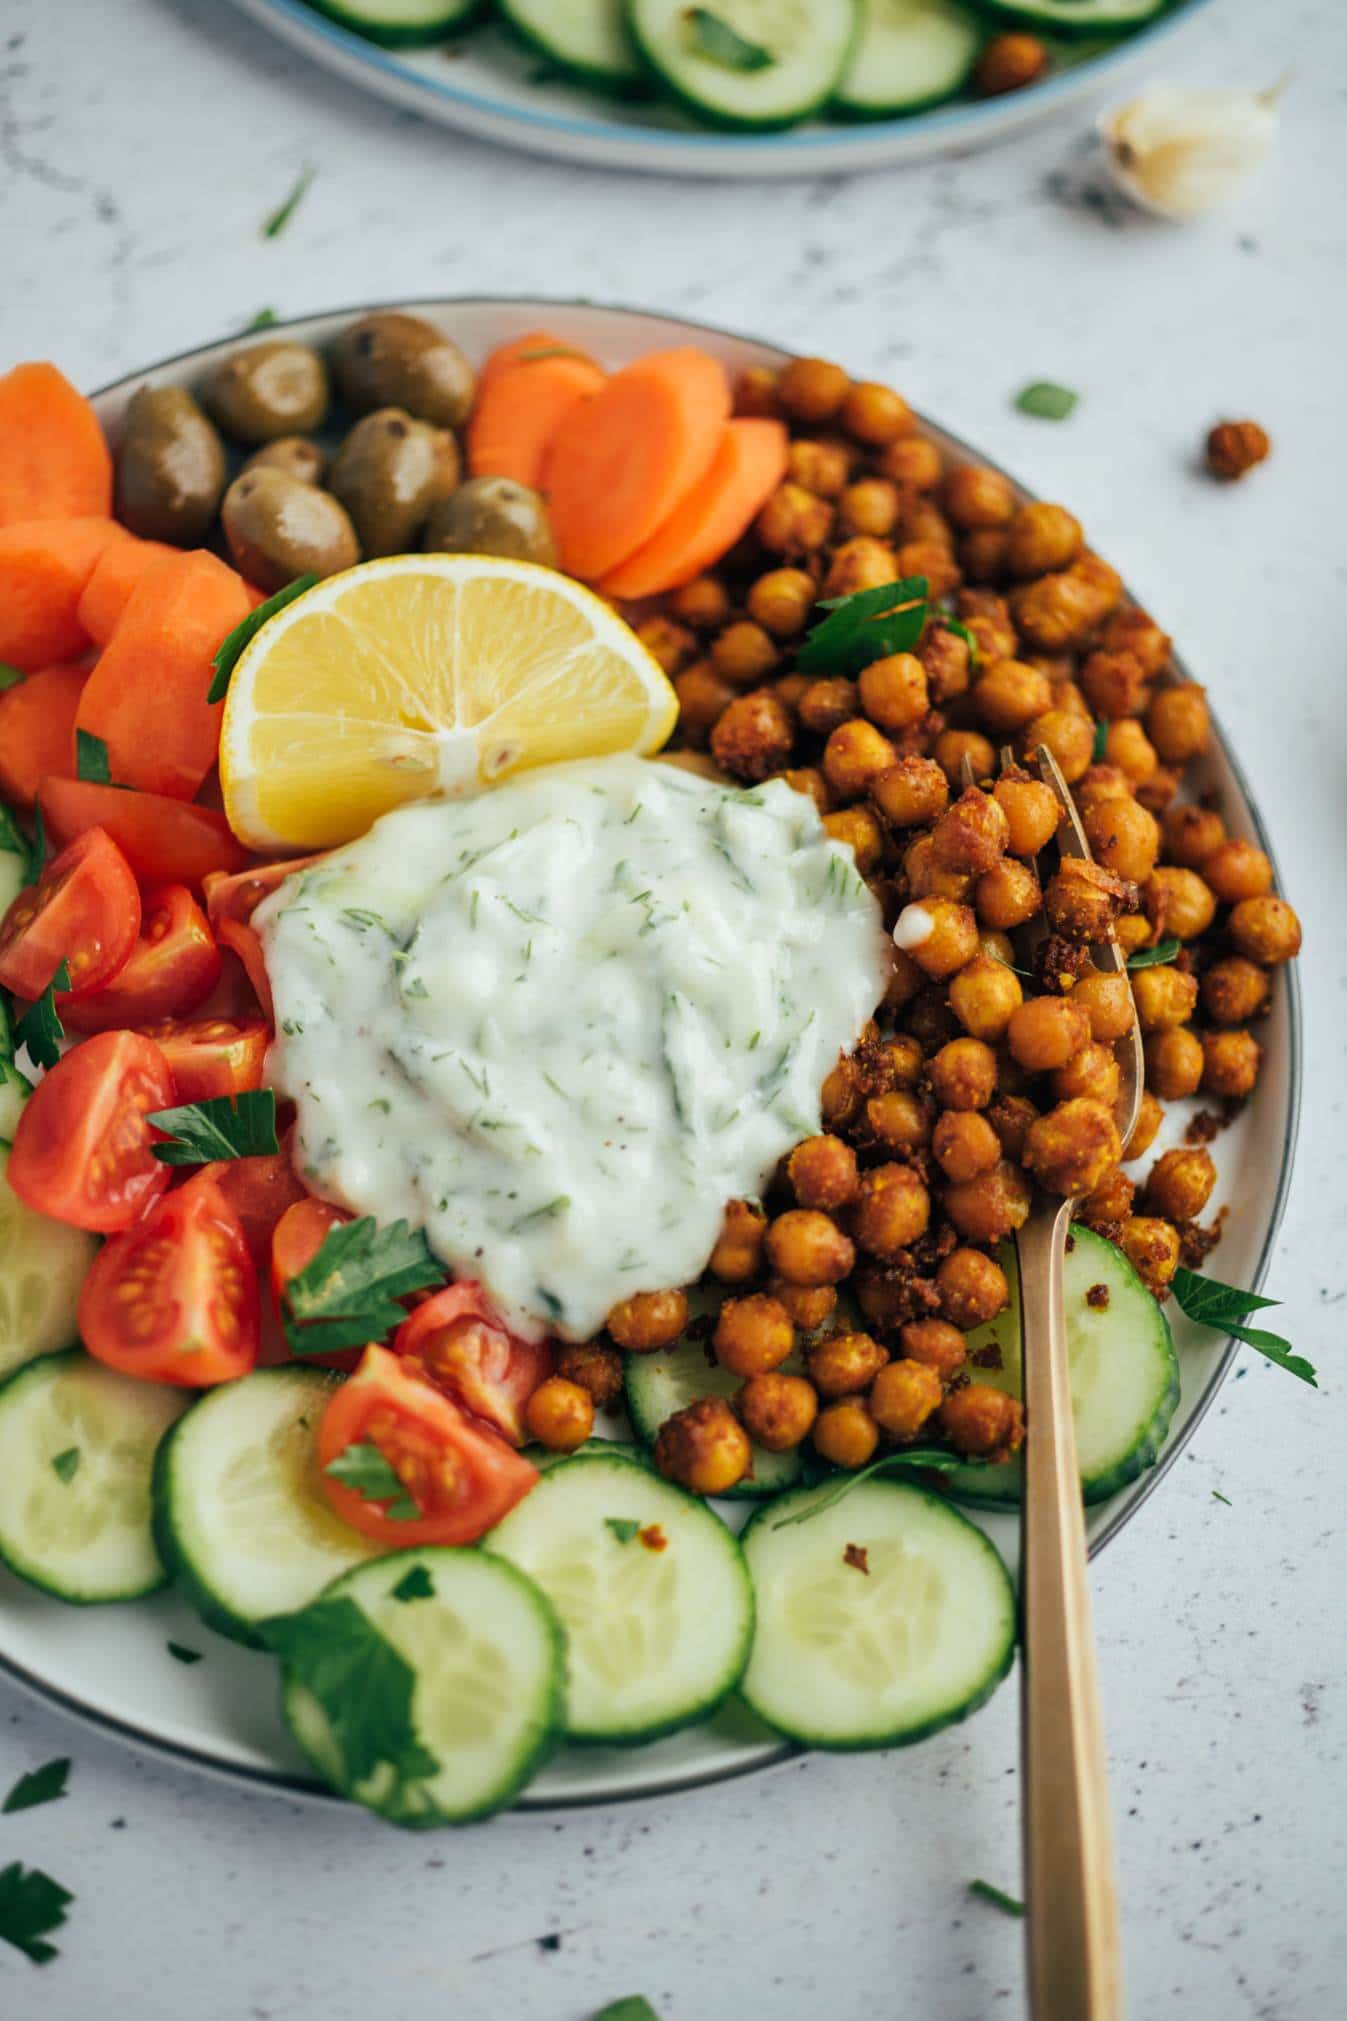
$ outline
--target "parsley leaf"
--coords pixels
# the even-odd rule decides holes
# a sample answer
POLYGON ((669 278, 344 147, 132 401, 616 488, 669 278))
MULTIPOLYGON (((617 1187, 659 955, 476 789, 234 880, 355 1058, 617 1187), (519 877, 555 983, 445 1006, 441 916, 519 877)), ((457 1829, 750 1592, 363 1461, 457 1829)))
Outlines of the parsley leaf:
POLYGON ((1095 721, 1091 755, 1092 763, 1103 763, 1106 753, 1109 726, 1108 720, 1100 719, 1095 721))
POLYGON ((285 230, 316 176, 316 167, 311 164, 306 166, 279 207, 267 217, 262 226, 261 235, 266 239, 275 239, 285 230))
POLYGON ((1025 1912, 1025 1904, 984 1880, 974 1879, 968 1883, 968 1893, 987 1902, 1010 1916, 1023 1919, 1025 1912))
POLYGON ((641 1525, 637 1520, 616 1518, 604 1518, 604 1523, 620 1544, 626 1545, 635 1539, 639 1533, 641 1525))
POLYGON ((946 1473, 965 1466, 991 1464, 968 1459, 944 1447, 914 1447, 892 1452, 862 1468, 842 1474, 833 1479, 826 1492, 801 1511, 771 1523, 774 1530, 808 1521, 839 1503, 859 1482, 895 1467, 917 1467, 946 1473))
POLYGON ((1018 411, 1036 418, 1054 421, 1062 421, 1069 417, 1077 405, 1080 397, 1075 391, 1054 382, 1041 381, 1028 383, 1015 398, 1014 404, 1018 411))
POLYGON ((433 1582, 423 1565, 416 1564, 409 1569, 391 1590, 391 1597, 403 1603, 435 1596, 433 1582))
POLYGON ((45 1068, 54 1067, 60 1057, 59 1042, 64 1036, 64 1028, 55 1007, 55 992, 68 990, 70 981, 67 962, 62 960, 46 989, 15 1024, 14 1039, 16 1047, 25 1047, 35 1065, 45 1068))
POLYGON ((29 857, 29 844, 8 808, 0 802, 0 853, 9 853, 18 856, 26 865, 29 857))
POLYGON ((286 1286, 284 1324, 291 1352, 296 1355, 331 1352, 382 1339, 406 1317, 398 1298, 442 1281, 445 1271, 430 1251, 423 1234, 401 1219, 382 1229, 368 1216, 333 1227, 312 1259, 286 1286))
POLYGON ((724 68, 743 73, 753 73, 773 66, 776 59, 768 49, 743 37, 732 25, 706 7, 693 7, 685 10, 684 17, 689 45, 695 53, 724 68))
POLYGON ((58 1758, 47 1763, 39 1769, 23 1775, 13 1785, 0 1808, 0 1813, 7 1814, 38 1806, 64 1797, 71 1763, 70 1758, 58 1758))
POLYGON ((35 805, 33 836, 27 851, 27 867, 26 884, 33 884, 39 880, 45 863, 47 850, 44 817, 40 802, 35 805))
POLYGON ((224 701, 237 660, 268 619, 315 585, 319 579, 315 574, 307 573, 295 578, 248 614, 222 641, 212 660, 213 677, 206 697, 209 704, 224 701))
POLYGON ((1141 949, 1129 957, 1126 965, 1129 972, 1171 963, 1180 950, 1181 942, 1174 936, 1165 936, 1152 947, 1141 949))
POLYGON ((653 2007, 643 1996, 626 1996, 606 2006, 594 2017, 594 2021, 661 2021, 653 2007))
POLYGON ((169 1165, 203 1164, 215 1161, 278 1153, 279 1147, 275 1124, 275 1093, 267 1089, 253 1089, 151 1113, 146 1119, 169 1140, 151 1143, 151 1153, 158 1162, 169 1165))
POLYGON ((21 683, 26 677, 22 671, 9 663, 0 661, 0 692, 4 692, 10 688, 21 683))
POLYGON ((54 1456, 51 1463, 54 1472, 63 1484, 68 1484, 73 1478, 79 1467, 81 1455, 79 1446, 71 1446, 54 1456))
POLYGON ((389 1503, 383 1512, 392 1521, 416 1520, 424 1513, 407 1491, 400 1477, 379 1447, 368 1440, 349 1444, 323 1470, 326 1475, 348 1487, 367 1501, 389 1503))
POLYGON ((1279 1335, 1241 1323, 1250 1312, 1278 1305, 1280 1301, 1270 1299, 1233 1287, 1180 1266, 1175 1272, 1170 1288, 1180 1309, 1196 1324, 1228 1335, 1255 1348, 1268 1359, 1311 1386, 1318 1388, 1315 1369, 1307 1359, 1292 1352, 1291 1343, 1279 1335))
POLYGON ((980 663, 980 654, 976 636, 965 624, 953 616, 942 614, 940 621, 943 628, 962 640, 968 647, 970 670, 976 671, 980 663))
POLYGON ((927 616, 928 579, 917 576, 820 603, 820 608, 830 612, 826 619, 812 627, 795 661, 799 672, 813 674, 857 674, 872 662, 916 645, 927 616))
POLYGON ((56 1947, 45 1940, 46 1935, 64 1925, 66 1907, 75 1897, 38 1868, 25 1869, 16 1861, 0 1871, 0 1939, 20 1950, 35 1964, 44 1964, 59 1955, 56 1947))
POLYGON ((191 1647, 169 1640, 166 1644, 169 1653, 179 1662, 185 1665, 192 1665, 203 1660, 203 1653, 191 1647))
POLYGON ((93 783, 111 784, 111 777, 108 750, 105 740, 80 728, 76 728, 76 752, 77 778, 81 781, 93 783))
POLYGON ((341 1758, 343 1781, 356 1788, 377 1772, 388 1772, 398 1784, 437 1774, 439 1764, 417 1740, 411 1713, 415 1673, 352 1598, 321 1598, 298 1613, 262 1623, 259 1632, 284 1665, 287 1680, 298 1683, 317 1701, 341 1758))

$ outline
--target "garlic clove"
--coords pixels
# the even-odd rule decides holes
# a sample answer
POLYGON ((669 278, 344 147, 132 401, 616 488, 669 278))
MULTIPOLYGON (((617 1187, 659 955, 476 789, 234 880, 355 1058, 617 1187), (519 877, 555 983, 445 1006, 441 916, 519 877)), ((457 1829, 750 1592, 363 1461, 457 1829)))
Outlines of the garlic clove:
POLYGON ((1281 84, 1261 92, 1213 91, 1160 85, 1102 115, 1098 126, 1112 177, 1119 187, 1141 207, 1160 217, 1183 221, 1222 205, 1264 163, 1276 139, 1281 84))

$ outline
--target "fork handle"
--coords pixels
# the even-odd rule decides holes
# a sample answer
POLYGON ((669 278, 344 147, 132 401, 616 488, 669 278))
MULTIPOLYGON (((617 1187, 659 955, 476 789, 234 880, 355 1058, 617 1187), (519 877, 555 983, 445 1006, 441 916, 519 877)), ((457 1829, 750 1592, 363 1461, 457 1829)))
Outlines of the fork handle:
POLYGON ((1025 1785, 1023 1807, 1030 2011, 1035 2021, 1122 2021, 1120 1937, 1105 1752, 1090 1615, 1084 1523, 1071 1403, 1063 1292, 1063 1261, 1070 1218, 1068 1202, 1055 1212, 1041 1207, 1018 1233, 1025 1396, 1030 1433, 1024 1447, 1022 1724, 1025 1785))

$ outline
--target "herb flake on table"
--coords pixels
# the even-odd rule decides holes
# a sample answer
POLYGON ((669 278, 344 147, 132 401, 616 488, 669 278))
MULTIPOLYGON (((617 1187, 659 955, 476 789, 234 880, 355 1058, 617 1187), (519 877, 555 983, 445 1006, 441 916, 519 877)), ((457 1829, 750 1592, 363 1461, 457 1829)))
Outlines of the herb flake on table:
POLYGON ((67 963, 63 958, 46 988, 15 1023, 14 1040, 16 1048, 26 1048, 35 1065, 48 1069, 55 1066, 60 1057, 59 1045, 64 1036, 64 1028, 55 1006, 55 993, 69 989, 70 981, 67 963))
POLYGON ((26 1869, 16 1860, 0 1871, 0 1939, 19 1950, 35 1964, 42 1965, 59 1955, 57 1947, 45 1940, 65 1923, 65 1908, 76 1898, 38 1868, 26 1869))
POLYGON ((728 22, 710 8, 692 7, 685 10, 684 16, 688 44, 695 53, 724 68, 745 74, 754 73, 772 67, 776 59, 767 48, 744 37, 728 22))
POLYGON ((48 1762, 38 1769, 22 1775, 13 1785, 0 1808, 0 1814, 8 1814, 39 1806, 64 1797, 71 1764, 70 1758, 59 1758, 48 1762))
POLYGON ((354 1787, 382 1768, 400 1782, 435 1775, 439 1765, 417 1740, 412 1717, 414 1673, 406 1661, 351 1598, 321 1598, 297 1614, 265 1622, 258 1631, 285 1667, 287 1678, 302 1686, 317 1702, 330 1727, 334 1744, 340 1750, 345 1773, 354 1787))
POLYGON ((166 1644, 169 1654, 179 1663, 190 1666, 203 1660, 203 1652, 177 1642, 170 1640, 166 1644))
POLYGON ((1075 391, 1057 383, 1048 381, 1037 381, 1026 384, 1016 396, 1014 403, 1017 410, 1032 417, 1058 422, 1067 419, 1076 407, 1080 397, 1075 391))
POLYGON ((968 1884, 968 1893, 997 1908, 1007 1915, 1022 1920, 1026 1914, 1024 1903, 983 1879, 973 1879, 968 1884))
POLYGON ((104 739, 77 727, 75 734, 77 778, 84 783, 112 784, 107 744, 104 739))
POLYGON ((1180 951, 1181 943, 1176 936, 1164 936, 1154 946, 1142 949, 1128 957, 1126 965, 1128 971, 1133 972, 1172 962, 1180 951))
POLYGON ((227 694, 234 669, 244 650, 269 619, 317 583, 318 577, 310 572, 295 578, 248 614, 223 640, 212 660, 213 677, 207 694, 208 703, 222 702, 227 694))
POLYGON ((1213 1488, 1211 1491, 1212 1498, 1228 1507, 1233 1507, 1231 1500, 1219 1491, 1213 1488))
POLYGON ((255 312, 243 327, 242 334, 250 334, 274 326, 279 320, 276 310, 269 306, 264 306, 255 312))
POLYGON ((68 1484, 74 1477, 79 1467, 81 1456, 80 1448, 73 1445, 54 1456, 51 1463, 53 1472, 63 1484, 68 1484))
POLYGON ((1180 1266, 1175 1272, 1170 1288, 1178 1306, 1191 1321, 1218 1333, 1224 1333, 1256 1349, 1270 1361, 1317 1389, 1316 1371, 1310 1361, 1292 1351, 1291 1343, 1280 1335, 1242 1324, 1248 1314, 1281 1303, 1228 1285, 1180 1266))
POLYGON ((275 1125, 276 1104, 274 1091, 267 1089, 251 1089, 151 1113, 145 1119, 167 1139, 150 1145, 152 1156, 161 1163, 173 1166, 207 1163, 276 1154, 280 1149, 275 1125))
POLYGON ((287 1283, 283 1326, 293 1355, 339 1351, 382 1339, 406 1317, 398 1299, 442 1281, 445 1271, 430 1250, 423 1234, 401 1219, 381 1228, 370 1215, 333 1227, 310 1262, 287 1283))
POLYGON ((266 239, 276 239, 286 229, 314 180, 317 172, 316 167, 310 164, 303 169, 283 201, 265 220, 261 229, 261 235, 266 239))
POLYGON ((809 674, 857 674, 874 661, 911 648, 917 643, 928 614, 928 580, 916 575, 837 599, 822 600, 818 607, 830 615, 811 628, 795 659, 798 671, 809 674))
POLYGON ((368 1502, 389 1502, 383 1513, 392 1521, 416 1520, 424 1513, 407 1491, 400 1477, 382 1451, 371 1441, 358 1441, 349 1445, 322 1469, 326 1475, 347 1487, 368 1502))

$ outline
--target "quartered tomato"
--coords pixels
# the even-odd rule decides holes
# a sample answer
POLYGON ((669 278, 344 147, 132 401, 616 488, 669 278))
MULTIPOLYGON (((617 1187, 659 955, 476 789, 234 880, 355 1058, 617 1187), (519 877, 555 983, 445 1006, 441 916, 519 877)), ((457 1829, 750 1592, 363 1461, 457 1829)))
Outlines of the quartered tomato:
POLYGON ((153 1158, 147 1114, 174 1106, 176 1096, 169 1068, 161 1050, 143 1035, 123 1030, 94 1036, 73 1048, 44 1076, 21 1110, 7 1172, 11 1187, 28 1206, 49 1216, 92 1231, 108 1233, 127 1228, 167 1187, 171 1169, 153 1158))
POLYGON ((203 1002, 218 981, 222 966, 219 950, 202 911, 184 884, 161 886, 143 899, 140 934, 129 956, 111 982, 103 988, 78 995, 58 995, 57 1003, 64 1022, 76 1030, 98 1032, 182 1015, 203 1002))
MULTIPOLYGON (((272 1297, 277 1315, 283 1319, 284 1295, 290 1280, 301 1272, 314 1257, 332 1228, 353 1218, 332 1203, 305 1194, 286 1209, 275 1226, 270 1247, 270 1281, 272 1297)), ((332 1367, 349 1373, 358 1364, 363 1350, 357 1348, 309 1356, 300 1354, 299 1358, 318 1366, 332 1367)))
POLYGON ((157 1043, 169 1065, 178 1101, 185 1104, 262 1087, 265 1054, 271 1037, 269 1027, 260 1019, 202 1018, 188 1021, 165 1021, 144 1027, 145 1035, 157 1043))
POLYGON ((47 865, 36 885, 20 891, 0 924, 0 984, 24 998, 35 999, 47 988, 62 960, 66 961, 72 995, 93 991, 110 982, 132 953, 141 924, 141 904, 135 878, 122 852, 101 827, 88 830, 47 865))
POLYGON ((200 888, 208 875, 237 873, 248 860, 248 852, 236 841, 223 815, 216 810, 159 794, 128 790, 92 781, 48 776, 42 780, 39 797, 49 831, 62 846, 94 826, 101 826, 119 846, 137 878, 146 884, 176 883, 200 888))
POLYGON ((279 1153, 222 1161, 204 1166, 198 1176, 211 1178, 238 1217, 253 1261, 260 1272, 270 1267, 275 1231, 290 1209, 309 1200, 305 1189, 295 1172, 290 1158, 283 1147, 279 1153))
POLYGON ((448 1286, 422 1303, 398 1330, 392 1343, 397 1354, 418 1358, 431 1380, 473 1415, 486 1421, 518 1447, 526 1441, 523 1412, 529 1397, 553 1371, 553 1355, 549 1342, 530 1343, 511 1334, 478 1283, 464 1282, 448 1286))
POLYGON ((261 1008, 269 1021, 274 1024, 274 1008, 260 935, 248 924, 228 916, 213 921, 220 946, 229 949, 241 962, 261 1008))
POLYGON ((260 1311, 257 1278, 238 1218, 213 1179, 200 1175, 159 1201, 142 1221, 108 1241, 96 1256, 80 1294, 78 1316, 81 1335, 91 1355, 129 1376, 194 1388, 206 1387, 246 1375, 257 1360, 260 1338, 260 1311))
POLYGON ((321 853, 268 864, 258 864, 229 876, 209 876, 206 881, 207 908, 212 925, 218 929, 222 919, 246 923, 258 905, 275 890, 285 878, 324 859, 321 853))
POLYGON ((336 1514, 354 1528, 390 1548, 474 1543, 527 1494, 538 1478, 538 1471, 493 1431, 470 1420, 419 1371, 419 1364, 376 1345, 367 1348, 355 1374, 337 1389, 326 1406, 316 1437, 324 1490, 336 1514), (367 1498, 326 1470, 352 1446, 372 1446, 393 1470, 419 1514, 402 1519, 389 1514, 399 1497, 367 1498))

